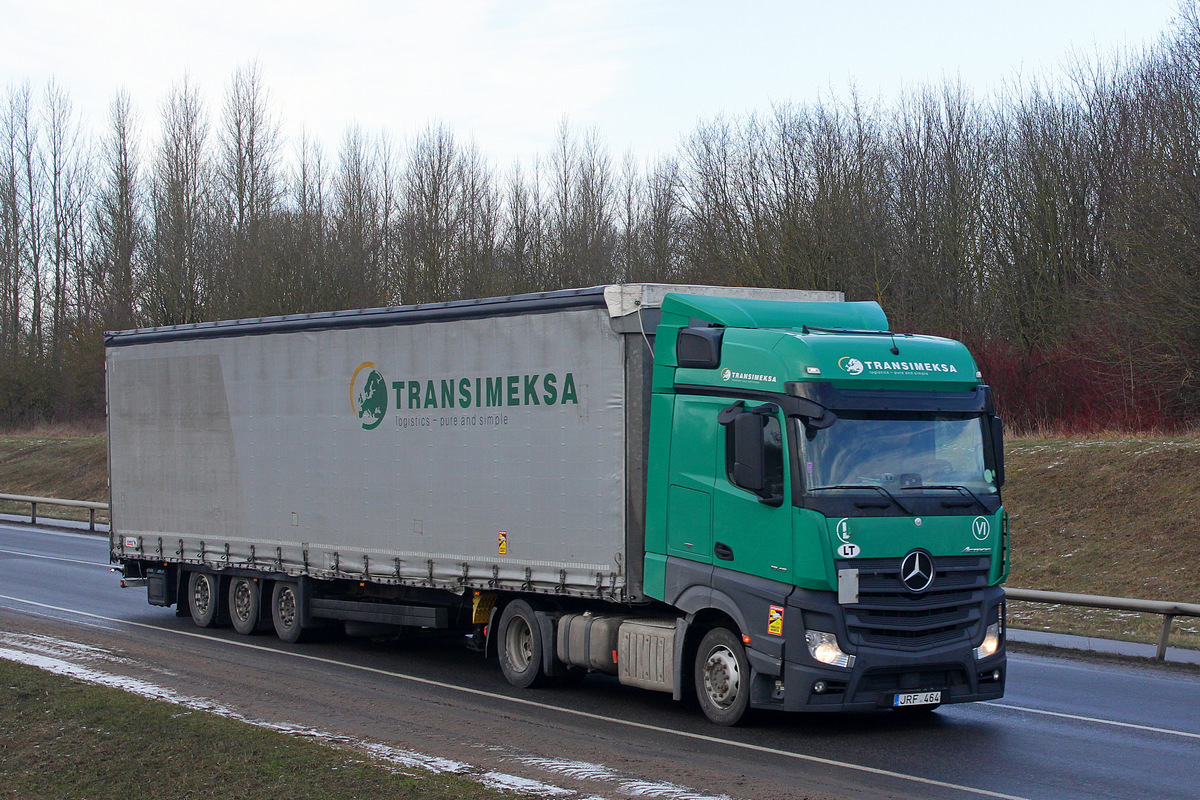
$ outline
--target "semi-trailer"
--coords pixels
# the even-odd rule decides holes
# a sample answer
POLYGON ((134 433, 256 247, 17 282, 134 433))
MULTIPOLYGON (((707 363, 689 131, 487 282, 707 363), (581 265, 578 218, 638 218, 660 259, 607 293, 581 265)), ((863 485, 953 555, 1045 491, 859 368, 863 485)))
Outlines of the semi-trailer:
POLYGON ((1003 582, 1008 562, 1002 435, 990 390, 964 345, 947 339, 892 331, 878 303, 844 301, 839 293, 631 283, 499 298, 119 331, 105 334, 112 552, 126 586, 146 586, 150 604, 175 608, 202 627, 230 624, 242 635, 271 630, 293 644, 319 628, 341 623, 349 633, 380 636, 416 628, 459 629, 483 645, 513 685, 530 688, 600 671, 641 689, 694 695, 713 723, 736 724, 752 708, 804 711, 915 709, 1002 697, 1005 679, 1003 582))

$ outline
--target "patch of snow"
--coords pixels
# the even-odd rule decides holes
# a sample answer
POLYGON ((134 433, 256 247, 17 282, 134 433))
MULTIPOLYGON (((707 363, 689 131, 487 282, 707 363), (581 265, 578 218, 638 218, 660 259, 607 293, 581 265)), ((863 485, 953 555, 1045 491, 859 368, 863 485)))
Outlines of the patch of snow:
POLYGON ((669 800, 731 800, 727 795, 704 795, 687 788, 670 783, 632 779, 604 766, 586 762, 561 759, 524 757, 519 759, 522 763, 548 772, 577 780, 613 783, 621 793, 635 797, 665 798, 669 800))

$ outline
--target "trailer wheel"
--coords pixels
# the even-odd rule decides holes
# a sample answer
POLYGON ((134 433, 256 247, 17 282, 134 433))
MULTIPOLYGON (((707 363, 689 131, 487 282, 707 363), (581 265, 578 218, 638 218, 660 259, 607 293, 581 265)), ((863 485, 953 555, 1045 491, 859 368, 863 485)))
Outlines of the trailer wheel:
POLYGON ((217 626, 219 620, 221 603, 220 578, 212 573, 196 571, 190 573, 188 583, 188 608, 193 622, 198 626, 204 628, 217 626))
POLYGON ((743 645, 737 636, 727 628, 719 627, 711 630, 703 637, 697 652, 695 663, 695 685, 698 698, 705 715, 714 723, 724 726, 736 725, 741 721, 748 707, 750 692, 750 669, 743 645))
POLYGON ((514 600, 505 607, 499 622, 498 654, 503 673, 510 684, 522 688, 532 688, 545 684, 546 677, 542 669, 543 647, 540 631, 532 607, 525 600, 514 600))
POLYGON ((258 582, 253 579, 245 577, 235 577, 230 582, 228 601, 228 607, 232 625, 238 633, 246 635, 254 633, 257 628, 260 617, 261 594, 258 582))
POLYGON ((279 639, 288 643, 296 643, 304 637, 305 629, 301 623, 303 612, 300 596, 294 583, 279 581, 274 584, 271 603, 271 615, 274 628, 279 639))

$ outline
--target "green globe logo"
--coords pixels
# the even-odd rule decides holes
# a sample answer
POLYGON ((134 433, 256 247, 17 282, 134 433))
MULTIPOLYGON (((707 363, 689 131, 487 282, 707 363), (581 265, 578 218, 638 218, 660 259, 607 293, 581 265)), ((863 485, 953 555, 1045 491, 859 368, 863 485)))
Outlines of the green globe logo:
POLYGON ((358 418, 362 420, 362 428, 367 431, 377 428, 383 421, 388 405, 386 383, 382 375, 376 370, 373 362, 364 362, 358 366, 353 375, 350 390, 352 408, 358 418))

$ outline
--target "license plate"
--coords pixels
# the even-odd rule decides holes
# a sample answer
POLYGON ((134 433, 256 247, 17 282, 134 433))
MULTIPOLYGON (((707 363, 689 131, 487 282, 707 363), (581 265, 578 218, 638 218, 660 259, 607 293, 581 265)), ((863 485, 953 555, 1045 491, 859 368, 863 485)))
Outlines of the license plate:
POLYGON ((939 691, 901 694, 894 695, 893 707, 903 707, 940 704, 942 693, 939 691))

